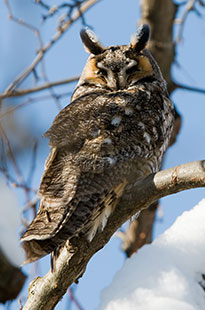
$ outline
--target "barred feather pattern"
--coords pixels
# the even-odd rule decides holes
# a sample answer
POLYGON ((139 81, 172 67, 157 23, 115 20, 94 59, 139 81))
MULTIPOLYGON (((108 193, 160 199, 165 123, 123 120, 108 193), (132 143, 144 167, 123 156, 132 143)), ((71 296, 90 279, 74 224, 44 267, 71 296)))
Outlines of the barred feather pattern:
MULTIPOLYGON (((137 41, 130 45, 103 48, 102 46, 93 47, 78 84, 73 94, 71 103, 58 114, 45 136, 49 138, 51 150, 46 163, 39 190, 41 200, 38 213, 22 237, 23 246, 27 254, 27 262, 33 261, 49 253, 54 252, 68 240, 80 234, 91 242, 97 232, 101 232, 104 228, 110 215, 114 210, 119 200, 126 192, 127 187, 131 188, 137 180, 159 170, 161 166, 162 157, 168 145, 172 130, 174 117, 174 111, 166 89, 166 84, 162 76, 158 65, 146 49, 139 51, 139 46, 144 47, 144 43, 135 48, 137 41)), ((87 49, 93 44, 100 44, 90 40, 87 49)), ((85 46, 89 34, 83 36, 85 46)))

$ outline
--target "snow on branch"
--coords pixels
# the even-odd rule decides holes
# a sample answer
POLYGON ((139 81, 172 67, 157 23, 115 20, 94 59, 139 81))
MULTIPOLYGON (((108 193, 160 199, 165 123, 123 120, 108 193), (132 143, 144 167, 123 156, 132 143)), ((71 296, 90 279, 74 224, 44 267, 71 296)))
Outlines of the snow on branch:
POLYGON ((39 310, 44 309, 48 310, 53 309, 58 302, 66 292, 68 287, 74 282, 78 281, 85 271, 87 264, 91 257, 107 243, 111 237, 120 226, 138 211, 147 207, 152 203, 162 197, 185 190, 192 188, 205 187, 205 160, 185 164, 153 174, 139 181, 134 184, 135 190, 132 190, 132 195, 127 187, 126 194, 119 202, 113 213, 110 217, 108 223, 103 232, 97 234, 90 244, 84 239, 79 237, 73 238, 69 244, 66 244, 62 250, 56 264, 56 270, 53 274, 50 270, 44 277, 35 279, 30 285, 29 290, 28 299, 23 309, 26 310, 39 310))

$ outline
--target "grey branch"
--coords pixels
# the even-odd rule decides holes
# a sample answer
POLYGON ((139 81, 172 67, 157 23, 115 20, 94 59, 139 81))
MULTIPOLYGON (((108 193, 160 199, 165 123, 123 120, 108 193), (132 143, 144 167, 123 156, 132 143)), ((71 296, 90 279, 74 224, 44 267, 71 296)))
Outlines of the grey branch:
POLYGON ((205 89, 191 86, 186 85, 182 84, 174 83, 175 87, 179 89, 183 89, 188 91, 195 92, 203 94, 205 94, 205 89))
POLYGON ((10 92, 5 92, 1 94, 0 95, 0 100, 3 99, 10 97, 17 97, 26 95, 37 92, 41 91, 54 87, 60 86, 74 82, 76 82, 79 78, 79 76, 75 76, 77 77, 74 77, 58 81, 50 82, 40 85, 36 87, 26 89, 22 89, 14 90, 10 92))
POLYGON ((29 289, 28 298, 23 310, 48 310, 53 309, 58 302, 66 292, 68 287, 82 276, 85 271, 88 262, 95 253, 105 246, 111 237, 120 226, 138 211, 148 207, 151 204, 160 198, 188 189, 200 187, 205 187, 205 160, 185 164, 153 174, 135 183, 135 190, 132 190, 132 195, 127 187, 126 194, 119 202, 114 212, 110 217, 108 223, 103 232, 97 234, 90 244, 85 239, 78 237, 72 239, 70 243, 65 245, 61 252, 56 265, 56 272, 49 271, 44 277, 35 279, 30 285, 29 289))
POLYGON ((76 9, 70 19, 66 22, 58 29, 56 33, 50 41, 38 51, 37 55, 33 61, 28 68, 17 77, 7 88, 5 92, 6 93, 12 92, 14 90, 22 83, 25 79, 35 68, 40 62, 43 58, 46 52, 57 42, 73 23, 81 17, 84 12, 85 12, 91 7, 99 1, 100 0, 88 0, 84 2, 80 8, 80 11, 76 9))

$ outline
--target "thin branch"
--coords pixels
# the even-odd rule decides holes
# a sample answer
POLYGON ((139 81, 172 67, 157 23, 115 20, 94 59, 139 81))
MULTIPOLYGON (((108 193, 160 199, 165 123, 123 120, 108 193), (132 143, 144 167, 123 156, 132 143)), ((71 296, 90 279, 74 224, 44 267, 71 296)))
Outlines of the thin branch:
POLYGON ((56 263, 56 272, 49 271, 44 277, 35 279, 30 285, 28 298, 23 310, 52 310, 58 302, 67 291, 67 289, 72 283, 77 281, 82 276, 85 271, 87 264, 91 257, 107 243, 111 237, 120 226, 138 211, 145 208, 158 199, 174 193, 193 188, 201 187, 205 187, 205 160, 185 164, 156 173, 149 176, 144 179, 137 182, 130 187, 126 189, 126 193, 119 202, 113 213, 109 218, 108 222, 103 232, 98 232, 92 242, 88 243, 84 238, 80 237, 73 238, 70 242, 65 245, 62 250, 56 263))
POLYGON ((9 18, 16 23, 25 27, 33 31, 37 37, 39 41, 40 45, 40 48, 43 48, 43 42, 40 35, 40 31, 34 26, 26 22, 21 19, 14 16, 12 12, 11 7, 9 3, 9 0, 5 0, 6 5, 9 13, 9 18))
MULTIPOLYGON (((28 23, 21 19, 14 16, 10 5, 9 0, 5 0, 5 3, 7 7, 9 14, 9 18, 14 22, 29 29, 29 30, 33 31, 39 42, 40 49, 44 48, 43 47, 43 43, 40 32, 38 28, 28 23)), ((43 73, 45 69, 44 67, 44 63, 42 62, 41 61, 42 69, 42 73, 43 73)), ((36 76, 35 67, 32 71, 34 75, 34 78, 38 77, 36 76)))
POLYGON ((194 6, 197 0, 187 0, 187 4, 183 13, 182 17, 180 19, 176 19, 175 22, 175 24, 179 24, 179 28, 176 40, 176 43, 179 43, 180 42, 182 38, 182 34, 185 22, 187 18, 189 13, 194 10, 194 6))
MULTIPOLYGON (((31 200, 23 207, 22 212, 23 213, 29 209, 35 207, 39 200, 40 199, 38 195, 36 194, 36 196, 33 196, 35 197, 31 200)), ((37 194, 37 190, 35 190, 35 194, 36 192, 37 194)))
POLYGON ((59 81, 49 82, 39 86, 27 89, 18 89, 16 92, 15 90, 8 93, 4 92, 5 93, 0 94, 0 100, 3 99, 11 97, 17 97, 27 95, 33 93, 38 92, 54 87, 60 86, 71 83, 76 82, 79 78, 79 76, 75 76, 77 77, 74 77, 66 79, 59 81))
POLYGON ((203 94, 205 94, 205 89, 195 87, 189 86, 182 84, 174 83, 176 90, 177 88, 179 89, 183 89, 189 91, 195 92, 203 94))
POLYGON ((41 0, 35 0, 35 2, 43 7, 44 9, 49 10, 50 10, 50 7, 41 0))
POLYGON ((203 7, 205 7, 205 2, 204 4, 203 0, 198 0, 199 4, 203 7))
POLYGON ((79 302, 74 295, 72 287, 71 286, 68 290, 70 299, 76 306, 78 310, 83 310, 83 308, 80 304, 79 302))
POLYGON ((80 11, 77 9, 75 10, 70 19, 70 20, 64 23, 61 28, 59 28, 53 38, 38 51, 37 55, 33 61, 28 68, 17 77, 7 88, 5 92, 6 93, 8 93, 12 91, 17 88, 34 69, 39 63, 42 59, 43 57, 50 49, 63 35, 74 22, 80 18, 81 18, 82 13, 84 13, 91 7, 98 2, 100 1, 98 0, 86 0, 82 5, 80 11))

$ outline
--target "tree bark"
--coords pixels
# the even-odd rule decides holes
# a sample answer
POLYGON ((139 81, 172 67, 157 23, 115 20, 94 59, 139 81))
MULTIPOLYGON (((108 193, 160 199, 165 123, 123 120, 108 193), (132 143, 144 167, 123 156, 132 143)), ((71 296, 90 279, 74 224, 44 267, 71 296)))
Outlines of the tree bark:
POLYGON ((149 41, 148 48, 149 49, 159 65, 163 75, 168 84, 168 89, 170 93, 176 88, 172 80, 171 73, 171 66, 174 61, 175 53, 175 45, 173 41, 173 24, 177 11, 177 7, 172 0, 141 0, 141 18, 140 23, 146 23, 150 25, 151 31, 151 40, 149 41))

